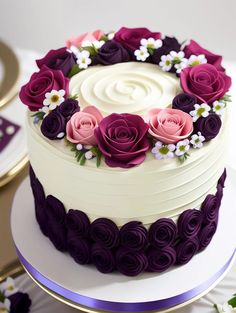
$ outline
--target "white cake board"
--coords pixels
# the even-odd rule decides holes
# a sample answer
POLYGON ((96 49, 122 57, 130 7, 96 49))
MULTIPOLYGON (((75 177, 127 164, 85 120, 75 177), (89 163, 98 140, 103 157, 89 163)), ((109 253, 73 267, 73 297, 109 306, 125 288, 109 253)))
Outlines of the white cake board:
POLYGON ((99 273, 93 266, 80 266, 67 254, 57 251, 49 240, 41 232, 34 216, 34 204, 28 177, 17 190, 13 204, 11 218, 11 225, 13 237, 19 256, 24 266, 30 275, 40 286, 60 300, 75 307, 89 311, 131 312, 160 311, 188 303, 204 294, 222 279, 234 261, 234 254, 236 246, 236 229, 235 225, 236 209, 234 194, 236 187, 236 173, 228 167, 226 186, 220 212, 218 229, 212 241, 205 251, 198 254, 187 264, 183 266, 174 267, 168 271, 161 274, 146 273, 134 278, 123 276, 118 273, 106 274, 99 273))

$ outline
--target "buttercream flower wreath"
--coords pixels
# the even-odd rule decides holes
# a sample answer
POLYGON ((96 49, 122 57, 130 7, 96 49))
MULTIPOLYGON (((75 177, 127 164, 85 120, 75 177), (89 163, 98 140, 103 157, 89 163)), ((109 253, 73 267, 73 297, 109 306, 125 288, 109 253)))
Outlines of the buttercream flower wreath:
POLYGON ((182 162, 188 157, 190 147, 197 149, 201 148, 205 142, 211 140, 217 136, 222 125, 221 117, 230 98, 227 93, 231 85, 231 78, 225 74, 225 70, 221 64, 223 58, 203 48, 193 40, 186 44, 180 44, 175 37, 164 37, 158 32, 152 32, 145 28, 130 28, 122 27, 119 31, 106 34, 99 30, 72 38, 67 41, 67 47, 49 51, 45 57, 36 61, 40 70, 32 75, 29 82, 23 86, 20 92, 20 100, 28 106, 31 111, 36 111, 33 115, 35 123, 41 123, 40 127, 43 135, 51 140, 59 140, 64 138, 67 144, 75 154, 77 160, 82 166, 87 160, 95 158, 98 167, 103 156, 107 165, 111 167, 129 168, 141 164, 145 159, 147 151, 151 151, 157 160, 177 157, 182 162), (81 111, 76 95, 69 95, 69 81, 72 76, 92 66, 100 64, 105 66, 128 61, 145 62, 155 64, 160 67, 163 71, 172 73, 179 77, 181 87, 183 91, 174 98, 169 108, 161 109, 151 109, 145 117, 129 113, 118 114, 114 113, 104 118, 100 112, 95 106, 88 106, 81 111))

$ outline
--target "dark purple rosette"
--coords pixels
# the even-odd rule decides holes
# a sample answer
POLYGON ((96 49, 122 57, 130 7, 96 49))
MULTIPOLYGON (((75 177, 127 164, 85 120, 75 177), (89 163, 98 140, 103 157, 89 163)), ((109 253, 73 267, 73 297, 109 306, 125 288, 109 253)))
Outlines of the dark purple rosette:
POLYGON ((46 199, 46 207, 47 215, 49 220, 59 224, 64 225, 66 216, 66 213, 65 208, 62 202, 53 196, 52 195, 48 195, 46 199))
POLYGON ((51 112, 45 117, 44 118, 41 125, 41 131, 43 135, 47 138, 51 140, 60 139, 64 137, 66 129, 66 121, 65 119, 58 111, 54 110, 51 112))
POLYGON ((195 237, 185 240, 181 241, 176 246, 175 248, 176 252, 176 264, 180 264, 179 265, 188 263, 199 249, 199 243, 197 238, 195 237))
POLYGON ((92 239, 92 240, 109 249, 113 248, 117 246, 119 242, 119 230, 115 223, 111 220, 106 218, 99 218, 97 219, 91 223, 90 230, 90 235, 92 239))
POLYGON ((48 236, 51 241, 57 250, 64 252, 67 251, 67 231, 65 225, 61 224, 58 223, 51 219, 49 219, 48 224, 48 236))
POLYGON ((131 221, 122 226, 120 230, 120 241, 121 245, 129 249, 138 251, 143 250, 145 249, 148 243, 147 236, 147 229, 143 226, 141 222, 135 221, 131 221))
POLYGON ((193 95, 192 95, 185 93, 180 93, 173 99, 172 104, 172 108, 174 109, 178 109, 183 111, 187 113, 188 113, 193 110, 194 110, 194 106, 197 102, 197 98, 193 95))
POLYGON ((229 89, 231 85, 231 78, 221 71, 218 71, 213 65, 209 64, 201 64, 194 66, 185 68, 181 71, 180 76, 180 81, 182 89, 186 93, 195 95, 200 103, 205 103, 212 104, 214 101, 219 99, 224 96, 229 89))
POLYGON ((171 245, 175 240, 177 235, 177 227, 173 220, 172 220, 168 218, 163 218, 159 219, 150 226, 149 231, 149 240, 150 244, 156 248, 157 248, 161 249, 171 245))
POLYGON ((208 224, 214 221, 216 221, 218 220, 218 216, 220 205, 220 200, 216 195, 208 194, 203 202, 201 206, 201 210, 203 214, 203 222, 204 224, 208 224))
POLYGON ((172 266, 176 261, 176 253, 175 249, 169 246, 163 249, 161 249, 149 248, 147 252, 148 264, 148 271, 155 272, 162 272, 166 270, 172 266))
POLYGON ((145 271, 148 265, 148 261, 146 256, 143 252, 133 251, 129 249, 125 248, 121 248, 117 250, 116 255, 116 266, 119 272, 127 276, 136 276, 145 271))
POLYGON ((194 209, 189 209, 187 210, 186 210, 179 216, 177 224, 178 226, 178 233, 181 238, 186 239, 194 237, 197 235, 200 229, 202 224, 203 214, 200 210, 194 209))
POLYGON ((166 36, 162 41, 162 47, 159 48, 154 50, 152 57, 152 63, 157 64, 159 64, 161 60, 161 56, 163 55, 167 55, 172 51, 174 51, 179 52, 180 50, 181 45, 175 37, 170 37, 166 36))
POLYGON ((83 212, 79 210, 76 210, 70 209, 68 213, 66 215, 66 225, 67 229, 74 232, 77 236, 81 238, 85 238, 88 237, 90 228, 90 222, 88 216, 83 212))
POLYGON ((91 245, 89 241, 80 237, 76 236, 78 235, 72 231, 68 231, 67 236, 67 248, 69 253, 75 261, 76 262, 80 264, 89 264, 91 260, 91 245))
POLYGON ((44 65, 51 69, 57 70, 61 70, 66 77, 69 73, 74 64, 76 64, 76 58, 74 54, 68 51, 67 47, 63 47, 55 50, 51 50, 41 59, 36 60, 36 62, 39 68, 40 68, 44 65))
POLYGON ((98 64, 109 65, 123 62, 127 62, 130 61, 130 55, 128 51, 118 42, 114 41, 107 41, 98 51, 98 53, 95 58, 95 63, 98 64))
POLYGON ((36 176, 33 169, 31 165, 29 167, 29 173, 31 188, 36 178, 36 176))
POLYGON ((217 185, 217 189, 216 196, 218 201, 219 207, 220 209, 222 199, 223 197, 223 187, 219 184, 217 185))
POLYGON ((204 54, 207 60, 207 63, 214 65, 219 71, 224 71, 224 69, 221 64, 222 60, 222 56, 214 54, 208 50, 207 50, 199 45, 198 43, 193 40, 191 40, 189 44, 185 46, 184 51, 185 53, 185 57, 189 58, 192 55, 197 55, 204 54))
POLYGON ((33 74, 30 79, 28 83, 23 86, 20 91, 19 96, 21 100, 24 104, 28 106, 31 111, 36 111, 43 107, 43 102, 45 98, 45 94, 54 90, 61 90, 61 89, 65 90, 65 97, 68 93, 69 83, 69 79, 63 75, 62 71, 58 70, 52 70, 44 66, 39 71, 33 74))
POLYGON ((112 251, 97 243, 92 246, 91 256, 92 258, 92 262, 100 272, 105 273, 110 273, 114 271, 115 269, 115 259, 113 254, 112 251))
POLYGON ((214 139, 218 134, 222 125, 222 123, 221 119, 218 115, 214 113, 210 113, 207 117, 201 117, 197 119, 197 120, 194 124, 194 133, 201 132, 201 135, 205 137, 205 141, 208 141, 214 139))
POLYGON ((225 182, 227 175, 226 168, 225 168, 223 173, 220 177, 217 183, 217 185, 220 185, 223 189, 225 186, 225 182))
POLYGON ((147 134, 149 127, 140 116, 132 114, 116 114, 114 113, 104 118, 96 129, 94 133, 97 140, 98 146, 105 158, 106 164, 111 167, 116 167, 129 168, 140 164, 144 161, 146 156, 146 152, 149 148, 149 142, 147 138, 147 134))
POLYGON ((58 110, 63 117, 67 119, 71 117, 73 114, 80 111, 80 107, 78 101, 74 99, 70 98, 69 98, 62 102, 58 108, 58 110))
POLYGON ((118 42, 125 48, 131 51, 134 51, 139 48, 141 39, 145 38, 146 39, 150 38, 159 39, 161 38, 161 33, 159 32, 152 32, 146 28, 132 28, 122 27, 122 28, 118 30, 115 34, 114 39, 114 41, 118 42))
POLYGON ((26 313, 30 312, 31 300, 29 297, 29 295, 27 293, 17 292, 13 294, 7 297, 10 301, 10 313, 26 313))
POLYGON ((204 226, 201 230, 198 235, 199 241, 199 251, 201 251, 207 247, 211 241, 216 231, 217 227, 217 222, 213 222, 204 226))

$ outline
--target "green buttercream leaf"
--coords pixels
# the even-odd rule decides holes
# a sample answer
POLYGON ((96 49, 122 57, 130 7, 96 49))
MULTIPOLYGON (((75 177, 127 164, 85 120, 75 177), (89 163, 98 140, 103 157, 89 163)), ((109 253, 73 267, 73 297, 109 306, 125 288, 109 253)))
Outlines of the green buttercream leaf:
POLYGON ((73 94, 75 95, 71 95, 70 94, 69 99, 77 100, 77 99, 79 95, 77 94, 73 94))
POLYGON ((101 163, 102 154, 101 151, 99 151, 96 157, 97 157, 96 162, 96 166, 99 167, 101 163))
POLYGON ((82 155, 80 159, 80 165, 84 166, 82 165, 84 165, 86 161, 85 155, 83 152, 82 155))
MULTIPOLYGON (((76 157, 77 161, 77 162, 81 162, 81 160, 83 156, 85 159, 84 152, 83 151, 79 151, 76 157)), ((81 163, 79 164, 82 165, 81 163)))
POLYGON ((83 50, 85 50, 89 52, 91 57, 94 57, 97 53, 97 49, 93 46, 86 46, 88 47, 83 47, 83 50))
POLYGON ((220 313, 216 304, 213 305, 213 307, 218 311, 216 312, 220 313))
POLYGON ((109 40, 107 36, 105 35, 101 36, 102 37, 98 40, 102 41, 106 41, 105 42, 109 40))
POLYGON ((70 71, 68 75, 69 78, 73 77, 75 74, 79 73, 82 69, 81 70, 77 64, 74 64, 70 71))
POLYGON ((0 302, 4 303, 5 299, 4 293, 1 291, 0 292, 0 302))
POLYGON ((236 296, 235 296, 229 300, 228 303, 230 305, 234 308, 236 307, 236 296))
POLYGON ((42 120, 45 114, 45 112, 39 111, 35 113, 31 116, 34 117, 36 117, 40 120, 42 120))

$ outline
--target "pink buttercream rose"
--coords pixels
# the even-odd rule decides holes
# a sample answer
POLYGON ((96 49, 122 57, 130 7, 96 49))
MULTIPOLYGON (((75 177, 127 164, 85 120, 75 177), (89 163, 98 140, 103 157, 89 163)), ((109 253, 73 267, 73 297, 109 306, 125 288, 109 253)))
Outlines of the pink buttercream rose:
POLYGON ((103 118, 102 114, 100 112, 96 107, 92 106, 88 106, 82 111, 74 113, 71 118, 68 122, 66 126, 66 130, 67 138, 70 142, 75 143, 77 143, 89 145, 96 145, 96 139, 94 135, 94 131, 95 129, 99 124, 103 118))
POLYGON ((155 138, 166 144, 173 144, 187 137, 192 133, 193 129, 193 124, 192 119, 190 115, 180 110, 167 108, 165 109, 153 109, 148 112, 147 118, 149 126, 149 133, 155 138))
POLYGON ((67 40, 66 44, 67 48, 70 48, 72 45, 77 47, 81 47, 83 41, 93 41, 100 40, 100 39, 104 34, 104 32, 103 31, 98 29, 93 32, 88 32, 80 35, 76 37, 72 37, 67 40))

